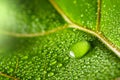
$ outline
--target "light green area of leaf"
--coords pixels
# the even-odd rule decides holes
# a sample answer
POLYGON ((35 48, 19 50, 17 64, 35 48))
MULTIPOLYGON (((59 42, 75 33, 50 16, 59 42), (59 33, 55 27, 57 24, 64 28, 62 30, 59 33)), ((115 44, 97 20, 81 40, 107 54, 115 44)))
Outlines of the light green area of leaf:
MULTIPOLYGON (((22 80, 26 79, 27 80, 58 80, 80 80, 110 80, 120 76, 120 59, 112 52, 107 48, 95 37, 91 35, 81 31, 74 29, 72 29, 68 28, 48 35, 30 38, 19 38, 7 36, 4 36, 4 39, 0 37, 0 72, 17 78, 22 80), (81 40, 85 40, 90 42, 91 46, 92 46, 90 50, 85 56, 80 59, 74 59, 69 56, 70 49, 73 45, 81 40), (2 46, 4 45, 5 47, 2 46)), ((53 29, 57 27, 65 24, 64 20, 62 18, 56 11, 48 1, 49 0, 40 0, 30 1, 28 0, 24 1, 22 0, 18 1, 14 0, 14 4, 15 3, 20 5, 16 5, 18 10, 14 10, 17 11, 18 16, 22 16, 18 18, 16 22, 22 22, 22 24, 18 24, 19 27, 9 29, 8 27, 7 31, 12 31, 20 33, 36 33, 42 31, 41 27, 42 29, 43 27, 45 31, 53 29), (35 21, 35 25, 32 25, 32 21, 34 23, 35 21), (31 25, 31 26, 23 26, 23 25, 31 25), (36 17, 38 20, 38 22, 36 22, 36 17), (33 14, 35 16, 32 18, 33 14)), ((88 2, 95 5, 95 6, 92 10, 91 8, 91 13, 86 14, 88 18, 88 19, 84 18, 85 24, 81 24, 89 27, 89 25, 87 25, 87 21, 91 21, 90 24, 95 26, 96 20, 95 21, 95 16, 91 14, 93 9, 93 14, 96 9, 97 9, 96 2, 92 3, 92 1, 88 2), (94 16, 94 18, 90 18, 90 16, 94 16)), ((0 75, 0 79, 2 80, 6 79, 5 77, 1 76, 0 75)), ((67 4, 70 2, 68 0, 67 4)), ((84 1, 84 3, 82 5, 86 3, 84 1)), ((80 11, 83 12, 84 10, 80 11)), ((75 21, 78 23, 80 22, 75 21)))
POLYGON ((96 19, 97 5, 97 0, 70 0, 72 1, 68 0, 55 0, 58 4, 60 7, 71 20, 80 25, 88 28, 94 30, 96 30, 96 25, 95 27, 96 23, 96 19))
POLYGON ((0 18, 0 23, 4 25, 1 25, 2 29, 7 31, 21 33, 33 33, 44 32, 48 30, 50 30, 59 26, 60 26, 65 23, 64 21, 59 14, 55 14, 58 12, 50 5, 49 4, 49 3, 43 0, 37 1, 38 0, 30 2, 28 1, 30 0, 23 1, 25 0, 20 0, 16 1, 12 0, 13 1, 6 0, 4 1, 0 1, 2 2, 0 7, 2 7, 0 8, 5 10, 0 10, 4 13, 0 15, 2 18, 1 20, 0 18), (4 17, 5 15, 5 19, 4 17), (2 6, 3 5, 5 6, 2 6), (6 20, 3 20, 4 19, 6 20))

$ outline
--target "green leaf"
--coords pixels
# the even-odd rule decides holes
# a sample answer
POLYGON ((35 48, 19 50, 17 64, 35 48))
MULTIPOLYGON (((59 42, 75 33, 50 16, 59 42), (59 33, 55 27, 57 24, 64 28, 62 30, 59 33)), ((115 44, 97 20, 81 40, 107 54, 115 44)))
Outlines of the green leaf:
POLYGON ((0 80, 9 79, 18 79, 22 80, 27 79, 34 80, 72 80, 70 79, 77 80, 109 80, 114 79, 120 76, 120 56, 119 51, 120 47, 119 38, 120 33, 119 28, 119 5, 120 1, 106 0, 78 0, 34 0, 2 0, 0 3, 0 42, 0 80), (70 55, 71 47, 81 41, 89 41, 91 45, 91 48, 87 54, 81 58, 77 59, 71 58, 70 55))

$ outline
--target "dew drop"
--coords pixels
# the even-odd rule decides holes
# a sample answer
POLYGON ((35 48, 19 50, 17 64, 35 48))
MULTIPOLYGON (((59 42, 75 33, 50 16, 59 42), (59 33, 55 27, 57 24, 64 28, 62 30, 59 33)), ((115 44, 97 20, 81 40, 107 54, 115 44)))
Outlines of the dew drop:
POLYGON ((85 15, 81 14, 80 17, 83 17, 85 15))
POLYGON ((64 60, 68 60, 69 58, 70 57, 65 57, 64 60))
POLYGON ((86 22, 82 21, 82 25, 83 24, 86 22))
POLYGON ((58 62, 56 60, 52 62, 51 61, 50 66, 57 64, 56 63, 58 62))
POLYGON ((29 56, 25 56, 21 58, 24 59, 24 60, 29 58, 27 57, 29 56))
POLYGON ((107 5, 103 5, 104 9, 106 6, 107 5))
POLYGON ((11 68, 7 71, 10 73, 14 71, 13 68, 11 68))
POLYGON ((62 65, 63 64, 59 63, 58 62, 57 67, 62 67, 62 65))
POLYGON ((116 6, 117 5, 113 5, 114 9, 116 6))
POLYGON ((47 72, 48 71, 43 71, 43 74, 46 74, 47 72))
POLYGON ((50 71, 51 69, 51 67, 49 67, 48 66, 47 71, 50 71))
POLYGON ((49 74, 48 72, 48 77, 50 77, 54 75, 53 71, 52 73, 51 71, 49 74))
POLYGON ((76 4, 77 2, 78 1, 74 0, 73 3, 76 4))

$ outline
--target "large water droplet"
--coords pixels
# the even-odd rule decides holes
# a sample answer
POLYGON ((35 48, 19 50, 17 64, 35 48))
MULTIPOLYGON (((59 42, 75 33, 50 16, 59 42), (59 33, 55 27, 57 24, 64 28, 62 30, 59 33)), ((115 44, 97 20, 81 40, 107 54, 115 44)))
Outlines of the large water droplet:
POLYGON ((86 54, 90 48, 90 46, 89 42, 85 41, 81 41, 75 44, 71 47, 70 56, 77 58, 79 58, 86 54))

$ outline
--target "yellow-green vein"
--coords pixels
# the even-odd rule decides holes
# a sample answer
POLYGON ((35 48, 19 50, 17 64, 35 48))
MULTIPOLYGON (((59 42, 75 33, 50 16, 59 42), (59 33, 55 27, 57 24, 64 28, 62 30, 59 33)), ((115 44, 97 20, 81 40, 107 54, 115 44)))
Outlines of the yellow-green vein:
POLYGON ((97 8, 98 6, 97 10, 97 14, 96 27, 96 32, 99 32, 100 27, 100 23, 101 11, 101 0, 98 0, 98 4, 97 8))
POLYGON ((17 78, 10 76, 1 72, 0 71, 0 75, 5 77, 15 80, 19 80, 17 78))
POLYGON ((47 35, 53 33, 64 29, 68 27, 68 25, 66 23, 64 26, 60 26, 51 30, 49 30, 45 32, 33 33, 29 33, 25 34, 21 33, 10 32, 4 31, 0 31, 0 34, 11 36, 16 37, 34 37, 47 35))

